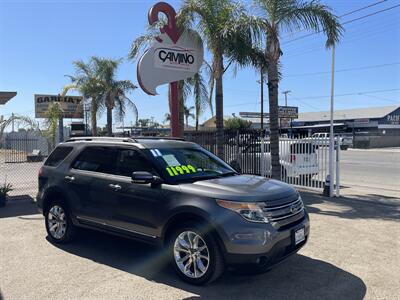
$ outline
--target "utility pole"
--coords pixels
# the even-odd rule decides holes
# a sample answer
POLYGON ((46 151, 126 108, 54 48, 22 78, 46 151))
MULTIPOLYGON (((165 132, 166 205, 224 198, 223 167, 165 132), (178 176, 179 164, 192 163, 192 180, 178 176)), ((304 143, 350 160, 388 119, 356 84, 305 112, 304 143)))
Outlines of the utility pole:
POLYGON ((260 78, 260 84, 261 86, 260 91, 261 91, 260 95, 261 101, 261 122, 260 126, 262 131, 264 127, 263 125, 264 121, 263 117, 264 111, 264 83, 263 85, 264 81, 263 67, 261 67, 260 78))
POLYGON ((334 109, 334 83, 335 61, 335 45, 333 45, 332 50, 332 56, 331 77, 331 89, 330 110, 330 133, 329 154, 329 174, 330 178, 329 183, 330 184, 329 191, 329 196, 332 197, 334 196, 334 180, 333 173, 334 165, 333 167, 334 147, 334 129, 333 125, 334 109))
POLYGON ((287 91, 282 92, 285 96, 285 106, 287 106, 287 95, 292 91, 289 90, 285 90, 287 91))

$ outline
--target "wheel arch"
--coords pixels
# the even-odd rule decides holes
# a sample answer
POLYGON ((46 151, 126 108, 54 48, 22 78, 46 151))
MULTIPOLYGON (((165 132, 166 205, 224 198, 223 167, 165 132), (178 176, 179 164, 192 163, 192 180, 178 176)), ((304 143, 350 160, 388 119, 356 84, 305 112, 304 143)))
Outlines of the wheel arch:
POLYGON ((169 219, 166 223, 163 229, 162 234, 162 243, 164 246, 168 243, 170 235, 183 224, 190 222, 201 224, 205 224, 210 227, 206 231, 210 232, 215 239, 219 248, 223 252, 221 253, 226 253, 226 249, 220 235, 219 234, 217 229, 206 215, 200 212, 190 211, 182 211, 178 212, 171 217, 169 219))
POLYGON ((55 200, 59 200, 63 202, 67 207, 69 210, 69 204, 65 195, 62 190, 56 187, 52 188, 51 188, 44 194, 42 203, 43 207, 43 214, 45 214, 45 213, 49 207, 50 204, 55 200))

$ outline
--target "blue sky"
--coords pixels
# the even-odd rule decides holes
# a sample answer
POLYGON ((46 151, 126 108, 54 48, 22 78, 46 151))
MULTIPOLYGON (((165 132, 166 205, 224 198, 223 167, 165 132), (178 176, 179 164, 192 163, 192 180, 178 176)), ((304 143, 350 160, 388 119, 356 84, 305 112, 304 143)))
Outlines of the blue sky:
MULTIPOLYGON (((68 0, 44 0, 38 1, 0 0, 0 91, 17 91, 18 95, 5 106, 0 107, 0 116, 16 113, 34 116, 33 94, 37 93, 58 94, 69 80, 63 75, 75 73, 71 62, 78 59, 86 60, 92 55, 115 58, 126 57, 133 39, 143 33, 147 24, 147 11, 155 1, 118 0, 114 1, 68 0)), ((391 105, 400 105, 400 7, 345 25, 346 31, 336 51, 336 74, 335 91, 337 95, 335 105, 336 109, 391 105)), ((283 34, 282 41, 283 56, 282 65, 283 78, 280 84, 280 103, 284 104, 283 90, 290 90, 288 105, 299 106, 300 112, 325 110, 329 109, 331 51, 324 49, 324 39, 320 34, 294 41, 292 40, 308 32, 301 32, 291 35, 283 34)), ((235 77, 232 70, 226 73, 224 81, 224 114, 228 115, 242 111, 258 111, 260 104, 259 84, 256 82, 259 76, 254 69, 239 69, 235 77)), ((130 96, 138 106, 140 119, 153 117, 161 123, 167 110, 167 87, 158 87, 159 96, 148 96, 138 88, 130 96)), ((379 0, 331 0, 323 2, 331 6, 336 14, 341 15, 379 0)), ((400 1, 389 0, 378 5, 343 18, 345 21, 400 4, 400 1)), ((136 64, 126 60, 121 67, 118 75, 119 79, 129 79, 136 83, 136 64)), ((128 113, 125 119, 125 124, 129 124, 134 118, 128 113)), ((200 120, 203 121, 210 117, 210 112, 206 111, 200 120)), ((180 1, 168 1, 178 10, 180 1)), ((105 124, 105 115, 100 120, 100 125, 105 124)))

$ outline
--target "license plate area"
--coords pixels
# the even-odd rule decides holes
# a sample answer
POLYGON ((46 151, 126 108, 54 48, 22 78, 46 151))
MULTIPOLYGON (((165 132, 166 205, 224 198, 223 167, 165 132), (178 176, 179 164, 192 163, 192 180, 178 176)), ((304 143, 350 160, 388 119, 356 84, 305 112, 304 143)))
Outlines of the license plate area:
POLYGON ((305 239, 305 229, 306 228, 303 227, 299 228, 295 230, 294 231, 294 244, 296 245, 304 241, 305 239))

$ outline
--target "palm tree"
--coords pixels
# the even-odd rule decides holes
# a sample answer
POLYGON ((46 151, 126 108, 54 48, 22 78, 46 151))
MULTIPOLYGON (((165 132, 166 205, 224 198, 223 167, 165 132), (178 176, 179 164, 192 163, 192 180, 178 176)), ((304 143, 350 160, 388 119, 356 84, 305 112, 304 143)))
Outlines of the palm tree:
POLYGON ((283 53, 280 46, 280 33, 285 32, 304 29, 316 32, 322 32, 327 36, 326 47, 331 47, 337 43, 343 31, 343 27, 340 24, 337 17, 331 11, 329 7, 316 1, 306 2, 299 0, 255 0, 255 3, 261 15, 255 22, 265 34, 265 53, 266 65, 264 66, 268 77, 270 128, 271 157, 272 171, 272 178, 280 179, 279 148, 278 98, 279 71, 278 67, 283 53))
POLYGON ((48 110, 46 114, 46 119, 45 121, 48 128, 48 138, 51 142, 52 144, 52 148, 54 148, 57 143, 56 140, 57 130, 59 122, 59 120, 62 116, 62 111, 59 104, 57 103, 52 103, 51 105, 50 103, 48 110))
POLYGON ((163 124, 164 123, 170 123, 171 119, 171 114, 169 113, 165 113, 164 118, 163 124))
POLYGON ((115 108, 115 116, 121 121, 124 117, 126 112, 127 106, 131 107, 135 115, 136 121, 138 117, 138 111, 136 105, 125 95, 129 92, 137 88, 130 80, 115 80, 115 74, 122 60, 115 60, 103 58, 93 57, 93 61, 95 65, 97 79, 101 87, 100 99, 106 108, 107 114, 107 135, 112 136, 113 111, 115 108))
POLYGON ((195 116, 191 111, 195 108, 194 106, 188 107, 185 105, 184 106, 184 110, 185 122, 186 126, 190 125, 188 123, 189 118, 193 118, 194 120, 195 116))
MULTIPOLYGON (((201 70, 191 78, 185 80, 186 89, 188 93, 192 94, 194 99, 195 118, 195 122, 196 132, 198 129, 199 123, 199 119, 201 115, 204 111, 206 106, 210 104, 208 90, 204 81, 201 70)), ((212 109, 212 105, 210 105, 211 111, 212 109)))
POLYGON ((66 85, 63 90, 62 95, 65 96, 69 90, 75 90, 79 92, 84 98, 86 100, 90 99, 91 130, 93 136, 97 136, 97 116, 101 111, 104 106, 99 96, 101 92, 101 86, 98 80, 96 66, 92 57, 87 64, 81 60, 75 61, 73 63, 75 67, 75 76, 65 75, 71 79, 71 84, 66 85))
POLYGON ((249 49, 255 36, 251 26, 251 20, 246 16, 244 7, 231 0, 184 0, 181 8, 178 14, 178 24, 184 28, 193 28, 197 30, 212 56, 212 82, 210 90, 213 91, 215 86, 215 102, 216 116, 217 138, 217 154, 223 156, 223 75, 230 64, 236 62, 240 65, 248 62, 243 59, 249 55, 244 49, 249 49), (228 59, 227 67, 224 64, 224 59, 228 59))

